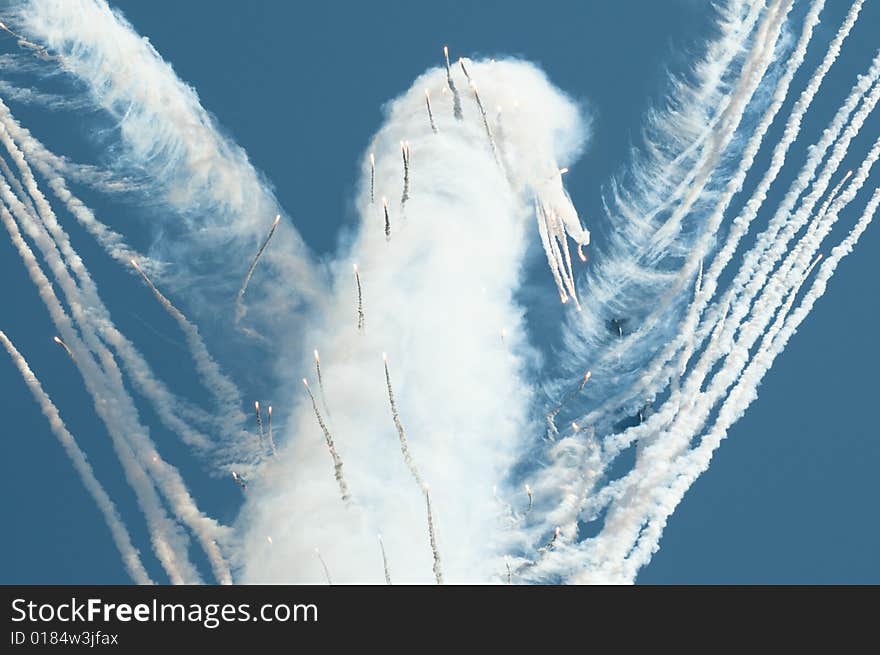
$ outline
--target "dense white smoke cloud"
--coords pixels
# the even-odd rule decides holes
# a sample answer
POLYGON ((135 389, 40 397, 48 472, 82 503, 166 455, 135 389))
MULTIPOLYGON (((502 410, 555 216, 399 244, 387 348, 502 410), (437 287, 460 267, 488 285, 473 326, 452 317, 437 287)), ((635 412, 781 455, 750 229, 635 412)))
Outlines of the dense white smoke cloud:
MULTIPOLYGON (((304 349, 319 348, 326 396, 333 415, 329 422, 351 488, 352 504, 342 504, 334 484, 333 469, 308 399, 301 392, 290 400, 299 406, 279 463, 271 463, 243 512, 246 530, 244 580, 268 582, 280 579, 320 583, 323 575, 311 552, 318 546, 337 580, 382 582, 384 569, 375 534, 381 532, 396 582, 431 582, 433 578, 424 500, 402 456, 386 393, 382 353, 387 352, 397 405, 414 461, 429 488, 446 581, 455 582, 492 579, 503 574, 498 509, 491 487, 505 481, 509 467, 524 441, 532 390, 523 380, 529 355, 521 309, 514 301, 528 239, 534 237, 533 199, 558 185, 558 165, 572 162, 587 137, 578 108, 530 64, 514 61, 479 61, 466 64, 484 102, 504 107, 503 168, 496 162, 470 89, 453 68, 461 94, 463 121, 456 122, 444 70, 431 70, 417 80, 408 92, 390 104, 386 123, 370 145, 376 161, 376 195, 400 199, 404 180, 399 143, 407 140, 411 152, 409 197, 405 206, 390 201, 391 239, 385 240, 382 205, 370 203, 368 158, 364 156, 364 178, 358 200, 360 230, 335 265, 333 287, 322 316, 305 341, 304 349), (362 279, 366 328, 358 332, 356 287, 351 264, 356 261, 362 279), (429 89, 438 133, 432 131, 424 100, 424 89, 429 89)), ((552 200, 573 213, 563 195, 552 200)))

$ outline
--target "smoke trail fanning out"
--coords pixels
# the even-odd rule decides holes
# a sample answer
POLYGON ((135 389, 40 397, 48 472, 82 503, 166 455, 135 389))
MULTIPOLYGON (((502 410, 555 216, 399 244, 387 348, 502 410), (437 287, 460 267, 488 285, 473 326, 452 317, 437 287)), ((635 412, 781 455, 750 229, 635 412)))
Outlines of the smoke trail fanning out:
MULTIPOLYGON (((880 153, 875 107, 880 99, 880 54, 852 81, 840 76, 847 96, 836 100, 825 82, 859 23, 863 0, 854 0, 842 21, 826 16, 824 0, 730 0, 717 8, 717 28, 684 79, 671 79, 669 97, 646 117, 644 137, 618 175, 586 185, 604 210, 588 220, 603 227, 595 245, 565 186, 589 136, 583 110, 533 65, 516 59, 449 61, 449 51, 385 109, 385 121, 358 159, 362 177, 353 202, 360 219, 335 255, 316 261, 289 222, 275 233, 284 213, 241 149, 224 137, 193 91, 105 0, 24 0, 13 3, 0 28, 22 46, 0 74, 3 99, 100 115, 106 168, 76 164, 52 152, 0 102, 0 219, 71 361, 91 398, 138 503, 156 559, 170 582, 199 582, 203 573, 188 553, 194 537, 217 581, 274 582, 331 582, 328 560, 337 582, 391 582, 388 548, 396 582, 632 582, 657 549, 668 518, 757 393, 758 385, 873 218, 880 200, 871 176, 880 153), (120 329, 67 231, 66 215, 127 271, 148 302, 157 302, 183 335, 209 408, 167 384, 120 329), (141 400, 169 432, 200 454, 212 472, 248 490, 235 527, 221 525, 203 513, 140 416, 141 400), (136 229, 123 235, 70 190, 144 204, 153 240, 142 254, 136 229), (286 398, 277 431, 256 402, 257 444, 242 398, 286 398), (240 348, 247 363, 258 347, 276 366, 249 366, 239 380, 221 364, 240 348), (295 390, 292 372, 310 366, 309 342, 332 356, 312 352, 317 393, 302 379, 308 399, 295 390), (559 326, 534 298, 547 293, 561 301, 559 326), (383 352, 394 353, 395 390, 384 354, 384 387, 376 363, 383 352), (838 221, 850 230, 839 244, 828 248, 838 221), (533 279, 532 254, 549 268, 533 279), (372 324, 365 329, 364 274, 372 324), (74 82, 62 96, 58 78, 74 82), (831 118, 813 108, 824 101, 831 118)), ((122 518, 24 358, 1 331, 0 338, 103 516, 129 575, 140 584, 162 579, 147 572, 122 518)))

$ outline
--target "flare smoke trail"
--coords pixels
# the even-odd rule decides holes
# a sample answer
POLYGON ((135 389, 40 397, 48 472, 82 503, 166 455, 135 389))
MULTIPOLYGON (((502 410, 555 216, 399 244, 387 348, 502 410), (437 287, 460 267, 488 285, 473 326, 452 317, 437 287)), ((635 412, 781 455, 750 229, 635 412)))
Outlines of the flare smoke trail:
POLYGON ((260 411, 260 401, 254 401, 254 412, 257 416, 257 429, 260 436, 260 452, 262 453, 266 446, 265 441, 267 440, 263 434, 263 417, 260 411))
POLYGON ((234 430, 233 426, 241 426, 244 421, 244 416, 240 409, 242 402, 242 398, 235 385, 221 370, 215 359, 210 355, 197 327, 161 293, 135 259, 131 258, 130 262, 162 306, 175 320, 183 332, 198 372, 205 387, 213 393, 217 407, 223 413, 222 428, 230 432, 234 430))
POLYGON ((463 116, 460 97, 452 77, 448 51, 448 47, 445 45, 443 49, 446 69, 446 78, 448 87, 452 94, 453 98, 453 113, 456 120, 461 121, 463 120, 463 116))
POLYGON ((268 439, 271 451, 276 458, 278 454, 274 439, 273 433, 272 422, 272 407, 270 404, 267 411, 268 417, 268 439))
POLYGON ((375 186, 375 157, 373 153, 370 153, 370 204, 374 204, 375 186))
POLYGON ((385 549, 381 534, 380 536, 379 534, 378 539, 382 556, 384 575, 387 586, 392 584, 388 562, 385 549))
MULTIPOLYGON (((0 331, 0 339, 48 421, 53 432, 68 456, 86 488, 100 510, 107 525, 127 571, 135 584, 153 584, 140 559, 139 553, 132 543, 130 535, 118 512, 116 506, 95 476, 90 463, 72 435, 67 429, 57 409, 24 358, 15 347, 3 331, 0 331)), ((64 344, 56 337, 59 343, 64 344)))
POLYGON ((324 435, 326 444, 331 456, 334 467, 334 474, 339 487, 342 500, 347 502, 350 498, 350 493, 345 479, 343 475, 343 463, 336 449, 332 436, 321 415, 314 397, 306 379, 302 380, 310 399, 316 419, 324 435))
POLYGON ((431 128, 434 134, 438 134, 438 130, 435 122, 431 106, 430 95, 429 91, 426 88, 425 93, 425 98, 427 111, 431 128))
POLYGON ((315 371, 321 397, 321 403, 329 419, 330 414, 326 399, 321 368, 320 357, 318 351, 314 350, 315 371))
POLYGON ((237 325, 244 316, 246 312, 243 302, 244 295, 249 285, 252 276, 259 260, 273 236, 281 217, 279 213, 275 218, 271 228, 258 250, 251 263, 248 269, 236 299, 235 320, 237 325))
MULTIPOLYGON (((410 150, 409 143, 404 140, 401 144, 401 149, 403 165, 404 169, 403 188, 401 199, 401 206, 403 206, 409 198, 410 172, 410 150)), ((387 206, 386 208, 386 215, 387 213, 387 206)))
POLYGON ((464 58, 459 58, 459 64, 470 86, 474 96, 474 99, 480 113, 488 141, 494 157, 497 163, 501 165, 502 163, 485 109, 483 105, 476 86, 469 74, 464 62, 464 58))
POLYGON ((428 485, 424 482, 409 450, 408 442, 405 431, 400 418, 393 391, 391 382, 387 355, 383 353, 383 359, 388 396, 394 424, 399 436, 400 446, 404 460, 414 479, 421 488, 425 498, 429 538, 433 559, 433 572, 437 584, 443 584, 443 578, 439 552, 436 537, 433 514, 428 485))
POLYGON ((413 459, 409 450, 408 442, 404 428, 401 422, 392 387, 388 363, 387 355, 383 353, 383 361, 385 374, 386 384, 393 422, 397 431, 399 438, 401 452, 407 466, 416 482, 420 487, 424 488, 425 484, 413 459))
POLYGON ((430 544, 433 557, 433 571, 437 585, 443 584, 443 577, 440 556, 437 544, 432 507, 431 503, 429 486, 425 485, 423 489, 425 500, 430 544))
POLYGON ((583 389, 592 376, 592 371, 587 371, 578 385, 562 399, 560 403, 547 414, 547 421, 550 428, 554 434, 559 434, 555 424, 555 419, 564 407, 567 404, 577 396, 583 389))
POLYGON ((315 553, 321 564, 323 571, 327 584, 332 586, 332 583, 328 567, 318 548, 315 548, 315 553))
POLYGON ((384 215, 384 230, 386 241, 390 241, 391 235, 391 225, 387 200, 384 196, 382 199, 384 215))
POLYGON ((73 353, 64 341, 57 336, 56 335, 53 339, 55 343, 62 347, 66 353, 71 359, 75 359, 73 353))

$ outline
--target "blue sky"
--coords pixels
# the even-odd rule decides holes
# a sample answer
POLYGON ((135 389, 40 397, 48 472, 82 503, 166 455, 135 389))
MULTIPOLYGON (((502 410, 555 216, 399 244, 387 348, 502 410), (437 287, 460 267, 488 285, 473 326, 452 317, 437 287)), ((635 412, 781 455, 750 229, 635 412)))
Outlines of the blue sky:
MULTIPOLYGON (((662 98, 666 69, 680 70, 707 34, 708 11, 700 2, 372 2, 276 3, 133 1, 114 2, 198 93, 202 102, 273 184, 279 199, 315 252, 332 253, 341 227, 353 220, 352 196, 361 155, 382 120, 381 105, 407 88, 424 69, 438 64, 444 43, 458 56, 516 54, 540 64, 557 86, 586 104, 594 120, 591 145, 565 181, 586 224, 599 213, 599 187, 626 162, 627 149, 652 98, 662 98)), ((875 283, 880 240, 875 224, 834 276, 827 292, 764 381, 753 404, 671 518, 658 553, 637 579, 642 583, 880 583, 880 527, 874 519, 880 488, 880 444, 874 411, 880 350, 874 337, 880 309, 875 283)), ((105 526, 12 365, 0 357, 1 458, 6 465, 0 480, 7 537, 0 541, 0 583, 128 583, 105 526)), ((13 249, 5 238, 0 241, 0 275, 3 281, 0 325, 26 355, 121 508, 149 564, 147 540, 135 506, 78 377, 51 343, 53 328, 13 249)), ((180 342, 172 324, 154 305, 114 284, 115 268, 87 239, 74 231, 73 237, 125 332, 152 345, 151 358, 162 377, 184 384, 193 376, 169 339, 180 342)), ((855 78, 874 56, 880 8, 869 2, 804 129, 814 139, 855 78)), ((230 522, 240 502, 238 491, 230 481, 208 479, 190 457, 168 439, 169 459, 180 465, 201 504, 217 517, 230 522)), ((76 136, 69 114, 44 115, 11 104, 19 119, 56 150, 89 160, 88 142, 76 136)), ((828 43, 850 3, 829 0, 813 45, 828 43)), ((863 152, 880 127, 875 115, 852 149, 863 152)), ((822 51, 813 46, 802 70, 811 71, 822 51)), ((0 44, 5 53, 13 47, 5 37, 0 44)))

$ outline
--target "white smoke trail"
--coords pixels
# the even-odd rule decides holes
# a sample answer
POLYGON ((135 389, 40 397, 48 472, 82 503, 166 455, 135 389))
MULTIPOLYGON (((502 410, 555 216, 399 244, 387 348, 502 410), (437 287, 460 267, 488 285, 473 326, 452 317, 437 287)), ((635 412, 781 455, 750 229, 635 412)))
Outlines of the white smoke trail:
POLYGON ((63 96, 36 91, 32 89, 19 87, 0 79, 0 95, 8 100, 24 104, 34 104, 52 110, 66 109, 67 110, 74 110, 85 107, 85 103, 79 103, 73 102, 63 96))
POLYGON ((216 406, 224 413, 220 425, 228 429, 230 425, 241 425, 244 421, 244 415, 240 408, 242 404, 242 399, 238 389, 234 384, 222 371, 219 365, 210 354, 196 326, 159 291, 136 260, 132 258, 130 263, 140 275, 161 305, 178 324, 184 334, 198 372, 204 385, 214 395, 216 406))
POLYGON ((86 488, 101 512, 123 561, 126 570, 136 584, 153 584, 141 561, 138 550, 133 546, 130 535, 112 500, 95 476, 91 465, 73 436, 67 429, 57 409, 24 358, 8 338, 4 332, 0 330, 0 339, 48 421, 53 432, 68 456, 86 488))
POLYGON ((315 548, 315 553, 320 562, 328 585, 332 585, 332 581, 330 576, 329 569, 324 559, 321 554, 319 549, 315 548))
POLYGON ((383 361, 385 374, 386 384, 393 422, 397 431, 399 439, 401 452, 405 462, 415 481, 420 487, 425 488, 425 483, 410 452, 408 442, 405 431, 400 418, 391 382, 387 356, 383 352, 383 361))
POLYGON ((437 135, 438 131, 434 118, 431 106, 430 95, 429 91, 426 88, 425 93, 426 106, 430 125, 433 133, 437 135))
POLYGON ((445 45, 443 49, 445 61, 447 85, 453 96, 453 112, 455 119, 459 121, 463 120, 462 108, 459 94, 453 80, 451 70, 448 51, 448 47, 445 45))
POLYGON ((268 233, 254 257, 247 271, 236 298, 235 322, 239 323, 244 316, 246 311, 243 302, 245 294, 257 265, 260 259, 270 242, 275 232, 281 217, 279 213, 275 218, 273 223, 268 233))

